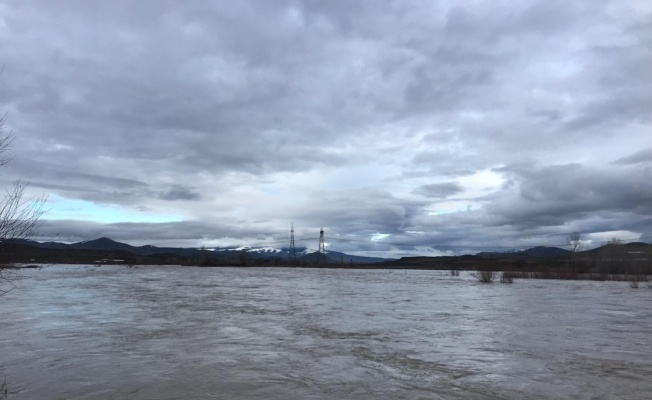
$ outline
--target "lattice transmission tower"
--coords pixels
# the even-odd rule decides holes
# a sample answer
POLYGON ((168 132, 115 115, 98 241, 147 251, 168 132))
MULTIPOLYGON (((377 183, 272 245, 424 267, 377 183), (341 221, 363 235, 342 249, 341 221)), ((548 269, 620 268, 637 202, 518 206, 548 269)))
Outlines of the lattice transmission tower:
POLYGON ((296 254, 295 241, 293 224, 291 224, 291 232, 289 254, 289 258, 290 262, 295 263, 296 263, 296 254))
POLYGON ((323 226, 320 231, 319 244, 318 256, 318 260, 319 264, 324 264, 326 260, 326 255, 324 239, 324 233, 323 226))

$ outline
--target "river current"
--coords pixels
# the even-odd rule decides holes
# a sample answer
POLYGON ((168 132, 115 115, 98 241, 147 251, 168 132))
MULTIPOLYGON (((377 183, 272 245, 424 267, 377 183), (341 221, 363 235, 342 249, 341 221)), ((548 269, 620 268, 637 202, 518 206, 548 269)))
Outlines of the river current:
POLYGON ((15 290, 0 298, 0 384, 5 376, 9 399, 535 399, 652 399, 652 291, 644 286, 634 290, 624 282, 591 282, 518 280, 513 284, 479 284, 465 273, 453 278, 441 271, 336 270, 332 269, 152 267, 49 265, 37 270, 24 270, 15 290))

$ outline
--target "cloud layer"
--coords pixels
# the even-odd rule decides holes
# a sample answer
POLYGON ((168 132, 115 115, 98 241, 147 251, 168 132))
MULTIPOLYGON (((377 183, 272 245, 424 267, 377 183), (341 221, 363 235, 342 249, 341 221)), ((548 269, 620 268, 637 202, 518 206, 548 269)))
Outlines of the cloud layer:
POLYGON ((12 152, 18 156, 0 175, 2 185, 19 177, 31 182, 31 191, 50 194, 52 212, 41 234, 71 241, 104 236, 131 242, 190 246, 283 243, 293 222, 300 237, 312 240, 324 225, 332 249, 376 255, 435 254, 532 245, 564 245, 570 232, 582 232, 589 241, 613 232, 649 242, 652 232, 652 125, 652 7, 642 2, 481 1, 467 6, 455 2, 389 1, 244 1, 228 5, 206 1, 107 1, 9 1, 0 4, 0 62, 6 66, 0 80, 0 109, 8 112, 6 125, 17 135, 12 152))

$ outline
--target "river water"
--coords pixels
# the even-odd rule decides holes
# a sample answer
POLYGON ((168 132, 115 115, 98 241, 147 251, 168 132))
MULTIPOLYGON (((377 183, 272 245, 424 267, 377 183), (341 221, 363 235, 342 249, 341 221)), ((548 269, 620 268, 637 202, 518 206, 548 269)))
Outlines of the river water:
POLYGON ((486 399, 652 399, 652 289, 631 289, 625 282, 588 282, 519 280, 512 284, 479 284, 466 273, 453 278, 440 271, 379 271, 300 269, 157 267, 55 265, 24 271, 16 289, 0 299, 0 382, 5 375, 10 399, 486 399))

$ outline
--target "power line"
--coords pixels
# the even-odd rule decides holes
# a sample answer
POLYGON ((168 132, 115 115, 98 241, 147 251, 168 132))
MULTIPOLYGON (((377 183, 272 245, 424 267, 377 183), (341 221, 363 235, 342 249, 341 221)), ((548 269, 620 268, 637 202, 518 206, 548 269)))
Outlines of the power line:
MULTIPOLYGON (((381 240, 361 239, 354 239, 333 237, 329 237, 328 241, 335 241, 349 243, 356 243, 395 246, 422 247, 438 248, 443 249, 476 249, 480 250, 495 249, 513 249, 520 248, 524 246, 537 246, 535 245, 523 243, 515 245, 486 245, 442 244, 431 244, 404 242, 390 242, 381 240)), ((292 225, 290 239, 290 252, 292 252, 293 244, 319 240, 318 252, 325 254, 325 239, 323 235, 323 227, 320 233, 320 237, 296 238, 293 233, 293 227, 292 225)), ((287 243, 287 239, 278 240, 262 241, 251 245, 253 246, 261 246, 287 243)), ((652 238, 652 236, 646 235, 644 236, 625 238, 618 238, 624 242, 629 242, 652 238)), ((567 247, 569 243, 565 242, 563 243, 549 243, 541 244, 538 246, 555 247, 567 247)), ((543 234, 538 236, 555 236, 570 235, 569 234, 543 234)), ((296 258, 296 247, 294 247, 294 253, 296 258)))
MULTIPOLYGON (((390 242, 379 240, 350 239, 344 238, 331 237, 328 241, 334 241, 354 243, 377 244, 381 244, 393 246, 411 246, 415 247, 422 246, 427 246, 433 248, 469 249, 494 249, 498 248, 509 249, 518 248, 528 244, 506 246, 508 245, 473 245, 453 244, 449 245, 443 244, 434 244, 430 245, 424 244, 418 244, 402 242, 390 242)), ((544 246, 551 247, 565 247, 569 245, 568 241, 563 243, 548 243, 544 246)), ((634 238, 623 238, 622 241, 636 241, 652 237, 652 236, 642 236, 634 238)))
MULTIPOLYGON (((389 242, 378 240, 365 240, 355 239, 331 238, 329 240, 358 243, 362 243, 383 244, 393 246, 426 246, 434 248, 449 248, 472 249, 483 249, 504 248, 508 249, 513 248, 522 247, 522 245, 513 245, 509 246, 501 245, 495 245, 491 246, 487 245, 480 246, 476 245, 463 245, 459 244, 455 245, 435 244, 431 245, 400 242, 389 242)), ((622 241, 634 241, 652 237, 652 236, 643 236, 635 238, 623 238, 622 241)), ((568 242, 564 243, 548 244, 545 245, 549 247, 561 247, 568 246, 568 242)))

